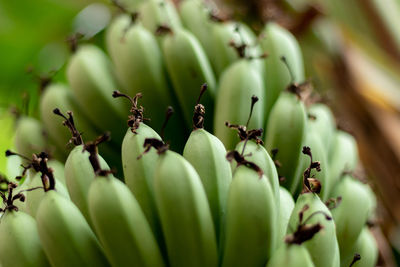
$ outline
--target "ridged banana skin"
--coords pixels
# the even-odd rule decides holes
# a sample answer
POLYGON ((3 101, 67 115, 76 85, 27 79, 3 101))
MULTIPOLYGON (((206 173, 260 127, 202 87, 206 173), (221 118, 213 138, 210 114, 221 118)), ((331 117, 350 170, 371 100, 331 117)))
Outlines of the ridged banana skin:
POLYGON ((318 103, 311 105, 308 109, 308 114, 315 117, 315 119, 309 119, 308 122, 309 122, 307 127, 311 131, 317 131, 320 133, 320 137, 328 152, 330 151, 332 142, 333 142, 335 133, 336 125, 335 118, 330 109, 327 105, 318 103))
POLYGON ((264 112, 265 104, 264 85, 262 79, 261 74, 251 67, 252 62, 246 59, 242 59, 234 63, 226 70, 222 74, 218 88, 215 108, 214 129, 215 134, 224 144, 227 150, 233 150, 239 141, 237 132, 225 126, 225 122, 228 121, 232 124, 236 124, 245 125, 248 119, 251 105, 251 98, 254 94, 260 100, 255 104, 252 116, 248 128, 249 129, 263 128, 265 122, 264 112))
MULTIPOLYGON (((213 55, 214 48, 212 44, 212 40, 210 36, 214 22, 211 21, 210 16, 212 7, 208 5, 205 1, 201 0, 185 0, 180 2, 179 7, 179 14, 183 25, 187 29, 194 34, 201 44, 208 57, 211 58, 210 55, 213 55)), ((209 63, 213 64, 214 60, 209 63)))
POLYGON ((275 251, 272 257, 266 266, 267 267, 313 267, 315 266, 312 261, 309 253, 305 247, 301 245, 293 244, 291 245, 283 244, 280 248, 275 251))
POLYGON ((161 139, 159 135, 150 127, 143 123, 142 122, 137 130, 136 128, 136 134, 132 133, 131 129, 128 129, 122 144, 122 160, 124 172, 125 183, 134 195, 141 207, 157 240, 160 240, 162 236, 161 225, 157 213, 154 194, 154 174, 155 170, 154 166, 157 161, 158 156, 155 150, 151 150, 139 159, 136 158, 144 152, 143 144, 146 138, 154 138, 161 139))
MULTIPOLYGON (((311 132, 309 131, 306 136, 305 145, 311 148, 312 155, 313 157, 313 161, 319 161, 321 170, 319 173, 314 168, 311 172, 311 176, 319 180, 321 184, 321 191, 319 195, 322 201, 326 201, 329 197, 332 190, 334 186, 333 182, 330 176, 331 172, 330 171, 330 167, 328 159, 328 154, 323 142, 320 137, 320 133, 315 131, 311 132)), ((308 164, 309 166, 310 160, 308 156, 308 164)))
MULTIPOLYGON (((202 103, 205 107, 208 113, 213 114, 214 106, 214 100, 216 85, 215 77, 208 59, 204 51, 199 42, 193 34, 186 30, 182 29, 178 29, 164 37, 162 45, 162 49, 168 73, 171 79, 174 89, 176 95, 183 112, 184 118, 187 126, 191 129, 192 123, 193 108, 199 95, 201 85, 207 83, 208 88, 202 97, 202 103)), ((212 119, 207 119, 205 129, 210 130, 212 123, 212 119)))
POLYGON ((295 205, 295 203, 292 196, 288 190, 283 187, 279 187, 280 195, 279 193, 280 199, 278 226, 278 242, 277 240, 278 247, 282 244, 286 235, 289 221, 291 215, 295 205))
POLYGON ((113 139, 118 143, 123 138, 125 131, 123 126, 126 125, 126 114, 129 108, 125 103, 121 103, 112 98, 112 94, 118 87, 113 75, 111 63, 103 51, 99 48, 93 45, 82 45, 78 50, 71 58, 67 68, 67 78, 77 103, 79 107, 82 111, 97 127, 103 131, 110 131, 113 139))
POLYGON ((278 174, 286 178, 281 184, 292 193, 296 190, 297 186, 300 181, 296 175, 296 169, 298 165, 306 130, 306 113, 304 103, 294 94, 287 92, 282 92, 271 111, 266 128, 265 147, 270 154, 273 149, 279 149, 276 155, 276 159, 280 162, 281 166, 278 170, 278 174))
POLYGON ((367 191, 367 186, 349 176, 344 176, 337 185, 332 193, 332 197, 342 196, 341 204, 331 211, 336 224, 336 230, 342 262, 347 257, 353 254, 351 249, 361 232, 368 219, 368 215, 370 214, 372 207, 368 190, 367 191))
POLYGON ((356 253, 360 254, 361 258, 360 260, 356 262, 353 266, 358 267, 372 267, 376 266, 378 258, 378 246, 376 241, 373 235, 370 230, 366 227, 364 227, 358 238, 356 243, 353 248, 353 253, 347 259, 343 264, 343 266, 349 266, 352 260, 355 252, 356 253))
POLYGON ((53 267, 88 266, 97 267, 110 266, 95 235, 79 210, 72 202, 53 190, 47 192, 39 207, 36 218, 38 231, 45 253, 53 267))
POLYGON ((145 116, 151 118, 149 125, 153 127, 160 127, 164 120, 164 114, 168 105, 172 105, 171 94, 165 75, 162 54, 155 36, 140 24, 136 22, 125 34, 125 30, 130 26, 130 17, 127 15, 122 15, 115 20, 110 27, 107 33, 107 42, 108 50, 112 51, 111 56, 113 62, 116 68, 116 71, 126 92, 131 96, 135 96, 137 93, 141 92, 143 96, 140 100, 140 104, 145 108, 145 116))
MULTIPOLYGON (((279 209, 280 198, 279 179, 276 167, 274 162, 266 150, 262 145, 259 145, 252 141, 247 141, 245 150, 243 154, 249 156, 246 156, 246 160, 254 163, 263 170, 265 175, 269 181, 275 197, 275 203, 279 209)), ((244 141, 240 141, 236 146, 235 150, 241 153, 243 150, 244 141)), ((236 163, 232 162, 233 169, 236 168, 236 163)))
POLYGON ((297 41, 291 33, 277 24, 270 21, 265 27, 261 33, 261 39, 260 44, 264 52, 268 54, 268 57, 265 61, 265 72, 263 76, 264 77, 266 97, 266 116, 268 117, 269 112, 278 98, 281 92, 292 82, 301 82, 305 80, 303 61, 301 50, 297 41), (281 59, 282 55, 285 57, 294 75, 294 81, 292 81, 289 70, 281 59))
MULTIPOLYGON (((329 221, 325 219, 325 215, 321 214, 317 214, 310 219, 307 224, 313 224, 318 223, 322 224, 324 228, 320 231, 311 239, 301 244, 306 247, 316 267, 333 266, 337 255, 335 252, 337 246, 337 242, 335 226, 335 222, 332 220, 329 221)), ((332 217, 331 213, 327 207, 315 193, 304 193, 299 196, 297 200, 289 221, 288 234, 290 234, 297 228, 299 221, 299 212, 303 209, 305 205, 309 205, 309 209, 304 212, 303 218, 306 219, 314 212, 319 211, 324 211, 327 215, 332 217)))
POLYGON ((88 202, 90 215, 96 232, 99 239, 104 248, 105 253, 112 266, 119 267, 138 266, 149 267, 164 266, 163 260, 155 238, 142 210, 131 192, 124 183, 111 176, 106 177, 96 177, 90 187, 88 195, 88 202))
POLYGON ((234 172, 232 181, 229 192, 227 206, 227 212, 224 233, 225 237, 223 246, 222 263, 222 267, 247 266, 264 266, 268 259, 272 256, 275 249, 277 234, 277 219, 276 221, 277 210, 272 189, 265 175, 260 176, 257 172, 245 166, 239 166, 234 172))
POLYGON ((180 19, 176 9, 172 1, 170 0, 146 0, 140 5, 139 10, 140 21, 146 29, 147 28, 150 32, 155 33, 158 27, 162 25, 163 26, 167 26, 174 30, 182 27, 180 19))
MULTIPOLYGON (((36 189, 36 190, 25 192, 26 198, 26 209, 27 213, 33 217, 36 217, 38 208, 46 193, 45 193, 44 189, 36 189)), ((67 188, 66 189, 65 183, 61 182, 63 179, 65 182, 64 174, 64 170, 63 166, 60 166, 60 162, 54 160, 50 160, 47 165, 54 170, 54 175, 56 182, 55 186, 58 193, 67 199, 70 199, 67 188)), ((29 180, 29 184, 27 184, 26 189, 37 187, 44 187, 41 179, 41 173, 37 173, 29 180)))
MULTIPOLYGON (((89 152, 83 152, 83 145, 79 145, 74 148, 70 153, 65 163, 65 172, 66 186, 68 190, 71 200, 79 209, 89 223, 91 223, 88 207, 87 201, 89 188, 91 184, 95 177, 94 171, 92 166, 89 160, 89 152)), ((101 168, 105 170, 109 170, 110 169, 106 161, 98 154, 101 168)))
POLYGON ((0 230, 0 261, 2 267, 15 267, 19 266, 24 267, 43 267, 50 266, 43 249, 38 233, 35 219, 29 215, 23 212, 8 211, 1 217, 0 230))
POLYGON ((197 129, 192 132, 187 141, 182 155, 191 163, 199 175, 204 187, 210 207, 215 229, 217 239, 219 240, 220 232, 222 225, 222 219, 226 213, 226 203, 230 184, 232 180, 232 174, 230 165, 226 158, 226 151, 224 146, 218 138, 203 129, 197 129))
POLYGON ((169 265, 174 267, 193 266, 208 266, 212 267, 218 265, 218 260, 216 238, 211 214, 205 191, 199 176, 189 162, 180 155, 172 151, 168 151, 160 156, 155 167, 154 182, 154 188, 156 203, 160 217, 163 231, 165 237, 167 248, 169 265))
POLYGON ((33 118, 24 116, 20 118, 17 122, 14 139, 15 148, 17 152, 25 156, 30 157, 35 153, 38 153, 45 150, 46 144, 45 133, 43 127, 39 121, 33 118))
POLYGON ((356 168, 358 161, 358 150, 356 141, 353 136, 345 132, 339 130, 335 132, 329 155, 330 175, 332 184, 336 184, 344 171, 352 171, 356 168))

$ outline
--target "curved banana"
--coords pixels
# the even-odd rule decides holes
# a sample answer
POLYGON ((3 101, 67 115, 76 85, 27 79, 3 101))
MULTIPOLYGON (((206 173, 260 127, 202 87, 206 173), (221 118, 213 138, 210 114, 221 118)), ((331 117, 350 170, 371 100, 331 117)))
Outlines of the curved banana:
POLYGON ((179 16, 175 8, 174 3, 170 0, 145 0, 139 7, 139 18, 144 27, 148 29, 151 33, 156 33, 157 29, 161 26, 167 27, 173 29, 178 29, 182 27, 179 16))
MULTIPOLYGON (((245 147, 243 154, 249 156, 246 156, 246 160, 250 161, 254 163, 262 169, 265 175, 269 181, 275 197, 275 203, 279 209, 280 197, 280 192, 281 190, 279 184, 279 179, 276 167, 274 162, 264 147, 260 144, 258 144, 253 141, 249 140, 250 141, 242 141, 238 143, 235 149, 237 151, 240 153, 243 151, 243 147, 245 147)), ((236 166, 233 162, 233 171, 236 166)))
POLYGON ((99 239, 103 246, 105 253, 113 266, 146 266, 150 267, 155 266, 164 266, 163 259, 155 238, 143 212, 139 204, 126 185, 102 169, 99 165, 100 169, 94 169, 97 176, 91 183, 88 194, 88 204, 90 216, 99 239))
MULTIPOLYGON (((93 168, 89 160, 89 152, 84 151, 84 145, 78 145, 71 151, 65 163, 65 174, 66 184, 71 200, 79 209, 89 223, 91 223, 89 214, 87 201, 88 197, 88 193, 90 185, 95 177, 93 172, 93 168)), ((101 169, 109 169, 109 167, 105 160, 99 155, 98 155, 100 163, 101 169)))
MULTIPOLYGON (((373 235, 370 230, 366 227, 364 227, 358 238, 356 243, 353 248, 353 252, 360 255, 360 260, 354 263, 351 267, 372 267, 376 266, 378 258, 378 246, 376 241, 373 235)), ((345 266, 349 266, 352 260, 354 254, 347 258, 347 260, 342 264, 345 266)))
POLYGON ((277 212, 273 191, 269 182, 265 175, 245 166, 241 165, 236 168, 229 191, 227 206, 227 210, 224 233, 222 260, 221 266, 225 267, 242 266, 263 266, 273 254, 275 247, 278 227, 276 218, 277 212))
POLYGON ((72 202, 53 190, 48 190, 43 198, 38 209, 36 217, 38 232, 45 252, 52 266, 62 267, 73 266, 91 266, 95 267, 110 266, 104 255, 99 243, 89 225, 80 211, 72 202))
POLYGON ((31 267, 44 266, 42 267, 50 266, 48 261, 44 253, 42 245, 39 238, 36 222, 34 218, 16 208, 16 200, 24 201, 24 196, 21 191, 14 193, 17 189, 17 185, 13 183, 8 183, 8 194, 3 200, 5 207, 0 211, 5 212, 1 218, 0 229, 0 258, 1 266, 5 267, 22 266, 31 267))
POLYGON ((292 196, 288 190, 283 187, 279 187, 280 195, 279 193, 280 199, 279 213, 278 228, 278 239, 277 243, 279 248, 280 244, 284 241, 284 238, 287 232, 287 229, 290 217, 294 208, 295 204, 295 203, 292 196))
POLYGON ((370 196, 366 185, 358 181, 347 175, 341 179, 331 194, 334 197, 341 197, 341 203, 331 211, 336 224, 336 232, 340 250, 340 255, 342 261, 353 254, 352 248, 366 223, 372 208, 372 204, 370 200, 370 196))
MULTIPOLYGON (((166 35, 163 40, 162 49, 168 73, 171 79, 174 90, 182 109, 185 121, 189 128, 192 124, 192 111, 199 93, 198 89, 202 84, 207 83, 208 89, 203 97, 203 102, 206 109, 212 114, 214 105, 213 101, 215 94, 216 83, 213 71, 206 55, 199 42, 193 34, 183 29, 176 29, 166 35)), ((208 120, 205 129, 211 130, 212 120, 208 120)))
POLYGON ((222 74, 217 92, 214 119, 214 133, 224 144, 227 150, 233 150, 239 141, 237 134, 226 126, 226 122, 234 124, 245 125, 248 118, 248 113, 251 107, 251 102, 248 100, 254 95, 259 98, 259 102, 254 108, 252 116, 247 126, 248 129, 257 129, 262 128, 265 122, 264 111, 265 107, 264 86, 260 73, 253 68, 251 60, 245 59, 241 59, 233 64, 222 74))
POLYGON ((295 244, 285 244, 278 248, 274 253, 271 259, 267 263, 266 267, 305 267, 313 267, 315 266, 312 261, 310 255, 308 251, 304 246, 295 244))
POLYGON ((160 218, 162 227, 166 242, 169 264, 176 267, 185 266, 208 266, 212 267, 218 265, 217 244, 212 218, 205 191, 200 178, 191 164, 180 155, 171 151, 159 151, 160 155, 155 167, 154 182, 154 190, 156 203, 160 218))
POLYGON ((198 103, 195 108, 195 113, 193 118, 194 128, 187 141, 183 153, 183 157, 189 161, 192 165, 199 175, 204 187, 210 207, 217 239, 219 240, 221 227, 223 218, 226 212, 226 204, 229 188, 232 178, 232 174, 230 165, 226 158, 226 151, 224 146, 220 140, 203 128, 204 118, 204 106, 198 103))
POLYGON ((298 165, 306 130, 306 113, 304 104, 295 93, 288 92, 282 92, 270 113, 266 129, 265 146, 268 152, 272 153, 273 150, 277 150, 277 152, 274 159, 278 161, 280 165, 278 169, 278 173, 280 177, 284 177, 283 180, 282 185, 292 193, 294 193, 300 181, 296 174, 296 169, 298 165))
POLYGON ((287 30, 275 23, 269 22, 265 27, 261 33, 261 39, 260 44, 264 52, 269 55, 265 61, 265 72, 263 76, 264 77, 266 100, 266 116, 269 117, 269 113, 280 94, 290 83, 302 82, 305 78, 304 73, 303 61, 300 47, 294 36, 287 30), (290 67, 290 71, 285 65, 280 58, 285 57, 290 67))
POLYGON ((14 138, 14 142, 16 150, 19 154, 29 157, 31 157, 33 153, 37 153, 41 151, 45 151, 47 146, 47 141, 45 137, 45 133, 43 127, 39 121, 33 118, 23 116, 17 121, 14 138))
POLYGON ((332 180, 332 184, 336 184, 339 180, 343 172, 347 172, 352 171, 355 169, 358 162, 358 150, 356 141, 353 136, 343 131, 337 130, 334 135, 333 140, 330 151, 329 158, 330 179, 332 180))
POLYGON ((122 139, 125 133, 124 127, 120 126, 124 124, 126 106, 115 102, 112 97, 112 92, 118 87, 112 75, 111 63, 102 50, 93 45, 82 45, 78 50, 71 58, 67 68, 67 77, 74 97, 80 109, 97 127, 103 131, 110 131, 113 139, 118 144, 122 139))
POLYGON ((332 219, 331 213, 327 207, 316 194, 309 192, 300 195, 297 200, 289 221, 288 233, 293 233, 300 223, 315 224, 320 224, 323 228, 322 230, 315 234, 315 236, 311 239, 302 243, 308 250, 313 262, 316 267, 333 266, 336 257, 338 256, 335 252, 337 245, 337 240, 336 236, 335 223, 332 219), (302 222, 300 221, 300 217, 302 217, 302 222), (299 216, 301 212, 303 216, 299 216))
POLYGON ((329 154, 330 148, 334 149, 331 144, 333 143, 336 128, 336 124, 334 116, 332 112, 328 106, 324 104, 320 103, 315 103, 309 107, 307 111, 309 119, 307 128, 311 131, 315 131, 319 132, 319 135, 324 145, 329 154))

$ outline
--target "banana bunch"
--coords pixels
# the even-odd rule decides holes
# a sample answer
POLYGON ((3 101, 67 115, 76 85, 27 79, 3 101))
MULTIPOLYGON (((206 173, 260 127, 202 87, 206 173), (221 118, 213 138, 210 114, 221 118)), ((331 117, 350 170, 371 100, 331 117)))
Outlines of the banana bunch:
POLYGON ((8 156, 20 155, 23 168, 18 170, 18 179, 9 182, 7 192, 0 192, 3 202, 0 224, 0 256, 1 266, 247 266, 376 266, 378 252, 376 242, 367 226, 375 219, 376 199, 369 186, 354 178, 354 171, 358 164, 358 153, 355 138, 336 128, 334 117, 327 105, 319 103, 306 104, 305 97, 309 87, 305 79, 302 55, 298 43, 291 33, 275 23, 268 23, 258 37, 243 22, 222 20, 215 6, 200 0, 185 0, 177 8, 170 0, 147 0, 143 1, 113 1, 123 12, 110 25, 106 33, 106 53, 92 44, 81 45, 71 57, 66 70, 68 84, 50 84, 45 90, 40 103, 41 121, 26 117, 19 120, 15 137, 16 152, 7 151, 8 156))

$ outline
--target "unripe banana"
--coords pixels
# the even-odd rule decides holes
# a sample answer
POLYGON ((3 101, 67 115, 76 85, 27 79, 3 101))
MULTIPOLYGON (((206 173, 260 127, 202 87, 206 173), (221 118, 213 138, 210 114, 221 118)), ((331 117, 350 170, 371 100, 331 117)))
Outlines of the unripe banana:
POLYGON ((288 31, 277 24, 270 21, 265 27, 261 33, 261 40, 260 44, 264 51, 268 54, 268 58, 264 61, 265 65, 264 81, 265 85, 266 110, 267 118, 269 113, 280 94, 290 83, 301 82, 305 80, 304 73, 303 60, 299 44, 293 35, 288 31), (290 67, 290 72, 281 59, 283 57, 285 57, 290 67))
MULTIPOLYGON (((94 179, 95 175, 94 175, 92 166, 89 160, 89 153, 86 151, 84 151, 84 145, 79 145, 74 148, 70 153, 65 163, 65 174, 66 184, 71 200, 79 209, 89 223, 91 222, 88 210, 87 198, 90 185, 94 179)), ((100 165, 102 169, 109 169, 108 165, 100 155, 99 156, 100 165)))
POLYGON ((151 229, 139 204, 125 184, 112 176, 97 176, 90 186, 88 197, 88 203, 90 216, 100 241, 104 248, 105 254, 113 266, 123 267, 124 266, 144 266, 142 267, 164 266, 163 259, 151 229))
POLYGON ((168 105, 172 105, 171 93, 165 76, 162 55, 156 39, 149 31, 140 24, 136 22, 131 23, 131 18, 127 15, 120 15, 111 25, 107 33, 107 46, 114 64, 116 68, 116 72, 125 90, 128 94, 133 96, 140 92, 143 94, 142 104, 146 109, 146 115, 150 118, 149 125, 153 127, 159 127, 164 122, 164 111, 168 105))
MULTIPOLYGON (((211 19, 211 15, 212 15, 214 11, 212 6, 202 0, 185 0, 180 2, 179 7, 179 13, 182 23, 185 27, 187 29, 194 34, 201 44, 209 59, 212 54, 214 49, 212 45, 212 40, 211 36, 212 28, 214 23, 211 19)), ((209 63, 213 64, 214 60, 209 63)))
POLYGON ((225 215, 226 211, 226 204, 229 188, 232 178, 232 174, 229 162, 225 159, 226 151, 224 146, 219 139, 205 130, 202 124, 204 121, 204 114, 197 114, 197 108, 204 110, 204 106, 197 104, 195 110, 195 114, 193 119, 194 123, 194 128, 187 141, 183 153, 183 155, 192 165, 199 175, 206 193, 210 207, 217 239, 219 241, 220 231, 222 224, 222 219, 225 215), (200 117, 199 121, 196 116, 200 117), (202 121, 199 123, 195 122, 202 121))
POLYGON ((126 107, 120 103, 116 103, 112 97, 112 92, 118 87, 112 75, 111 63, 103 51, 93 45, 85 45, 80 47, 76 53, 72 57, 67 67, 67 77, 69 82, 75 99, 79 107, 84 113, 97 127, 103 131, 111 131, 113 140, 117 143, 121 141, 125 133, 125 131, 123 127, 126 107))
POLYGON ((354 170, 358 162, 358 152, 357 145, 356 141, 353 136, 345 132, 339 130, 335 132, 329 155, 330 175, 330 179, 332 180, 332 184, 337 184, 337 182, 340 178, 344 171, 350 172, 354 170))
MULTIPOLYGON (((276 167, 274 162, 264 147, 260 144, 258 144, 253 141, 242 141, 237 144, 235 150, 241 153, 244 145, 245 147, 243 154, 249 156, 246 156, 246 160, 250 161, 254 163, 261 168, 270 183, 272 189, 275 197, 275 203, 279 209, 280 197, 280 192, 279 179, 276 167)), ((232 164, 233 168, 236 168, 236 163, 232 164)))
POLYGON ((155 167, 154 182, 154 189, 156 202, 166 242, 168 255, 169 264, 176 267, 185 266, 208 266, 212 267, 218 265, 218 260, 216 238, 212 218, 205 191, 199 176, 189 162, 177 153, 170 151, 166 151, 160 155, 155 167))
POLYGON ((278 248, 280 244, 284 239, 284 238, 287 232, 287 229, 290 217, 293 211, 295 204, 295 203, 292 196, 288 190, 287 190, 283 187, 279 187, 280 195, 279 193, 280 199, 279 211, 278 230, 278 239, 277 244, 278 242, 278 248))
POLYGON ((357 240, 353 248, 353 255, 349 256, 343 264, 348 267, 352 260, 354 253, 360 254, 360 260, 354 263, 351 267, 372 267, 376 266, 378 258, 378 248, 377 243, 375 239, 370 230, 366 227, 364 227, 357 240))
POLYGON ((15 132, 14 140, 16 151, 20 154, 29 157, 33 154, 42 151, 46 150, 46 146, 47 142, 45 138, 45 133, 43 127, 39 121, 33 118, 24 116, 18 120, 15 132))
POLYGON ((303 214, 302 218, 310 224, 314 224, 318 223, 324 228, 316 234, 313 238, 303 243, 309 252, 313 262, 316 267, 333 266, 337 255, 335 251, 337 246, 335 224, 333 220, 331 220, 331 213, 327 207, 316 194, 309 192, 300 195, 297 200, 293 211, 289 221, 288 233, 292 233, 300 223, 299 214, 301 211, 303 214), (307 205, 308 209, 304 209, 307 205))
POLYGON ((139 12, 140 20, 144 27, 148 29, 150 32, 155 33, 159 26, 164 26, 170 28, 174 30, 182 27, 179 16, 172 1, 170 0, 147 0, 141 4, 139 8, 139 12))
POLYGON ((1 240, 0 247, 0 259, 2 267, 23 266, 25 267, 50 266, 43 250, 36 227, 36 222, 33 217, 23 212, 9 211, 2 217, 0 227, 0 236, 1 240))
POLYGON ((366 188, 367 186, 347 175, 348 176, 343 177, 334 189, 331 195, 334 197, 341 197, 341 203, 331 211, 336 224, 336 232, 340 250, 340 255, 342 261, 353 254, 352 248, 366 223, 372 208, 369 193, 366 188))
MULTIPOLYGON (((192 112, 198 96, 198 89, 200 85, 205 83, 209 86, 203 98, 203 102, 206 109, 212 114, 214 104, 213 101, 215 94, 216 83, 214 75, 207 57, 202 47, 194 35, 187 31, 182 29, 178 29, 169 33, 163 38, 162 49, 168 73, 170 77, 177 97, 183 113, 187 126, 191 128, 192 122, 192 112)), ((212 121, 209 119, 205 129, 211 129, 212 121)))
POLYGON ((309 253, 305 247, 301 245, 293 244, 288 245, 284 243, 280 248, 276 250, 266 266, 267 267, 313 267, 315 266, 312 261, 309 253))
POLYGON ((320 103, 312 104, 308 109, 308 114, 309 118, 307 127, 310 131, 314 131, 318 132, 321 139, 326 149, 329 153, 334 138, 336 126, 334 116, 328 106, 320 103))
POLYGON ((263 54, 262 49, 256 45, 257 38, 248 26, 240 22, 230 21, 232 22, 218 23, 214 23, 212 26, 211 33, 208 39, 211 39, 212 47, 212 54, 208 54, 209 58, 213 59, 211 62, 218 78, 225 69, 233 63, 241 58, 245 58, 252 59, 253 66, 261 73, 263 73, 263 67, 264 63, 259 59, 263 54))
POLYGON ((272 255, 275 248, 278 227, 276 223, 276 204, 271 186, 265 175, 247 167, 242 165, 236 168, 229 191, 227 206, 227 212, 225 224, 223 245, 222 262, 222 267, 245 266, 263 266, 272 255))
POLYGON ((128 11, 134 13, 132 12, 136 12, 138 8, 142 3, 146 2, 146 0, 112 0, 112 2, 117 2, 122 6, 128 11))
POLYGON ((41 241, 45 252, 52 266, 56 267, 85 266, 101 267, 102 266, 110 266, 104 255, 99 243, 89 225, 79 210, 72 202, 53 190, 49 190, 45 195, 39 207, 36 218, 39 235, 41 241))
POLYGON ((214 127, 215 134, 224 144, 227 150, 233 150, 238 142, 237 134, 225 125, 227 121, 233 124, 245 125, 248 118, 248 111, 250 111, 251 105, 250 98, 254 95, 258 97, 260 101, 254 108, 252 117, 247 126, 248 129, 257 129, 262 128, 265 122, 264 111, 265 107, 264 86, 260 73, 253 68, 251 60, 245 59, 241 59, 233 64, 222 74, 217 92, 216 106, 215 110, 214 127))
POLYGON ((6 203, 6 207, 2 210, 4 213, 1 219, 0 228, 0 258, 1 266, 6 267, 23 266, 25 267, 50 266, 48 261, 44 253, 42 245, 39 238, 36 221, 29 215, 14 208, 16 205, 15 200, 20 199, 23 203, 23 198, 21 191, 13 196, 13 190, 17 184, 9 184, 9 189, 7 199, 12 203, 6 203), (10 185, 13 186, 10 192, 10 185))
MULTIPOLYGON (((55 160, 50 160, 47 165, 52 168, 54 172, 54 176, 56 180, 56 190, 59 194, 67 199, 70 199, 68 192, 65 186, 64 168, 63 164, 55 160)), ((32 217, 36 217, 39 206, 45 195, 44 189, 37 189, 39 190, 28 191, 26 194, 26 210, 32 217)), ((41 173, 35 173, 28 181, 26 188, 28 189, 43 186, 41 177, 41 173)))
POLYGON ((271 111, 266 128, 266 133, 265 146, 271 154, 273 150, 277 150, 277 152, 274 159, 278 161, 280 165, 278 169, 278 174, 284 179, 282 185, 292 193, 294 193, 300 181, 296 174, 296 169, 298 165, 302 146, 305 135, 306 125, 306 114, 305 107, 303 103, 296 94, 289 92, 282 92, 271 111))

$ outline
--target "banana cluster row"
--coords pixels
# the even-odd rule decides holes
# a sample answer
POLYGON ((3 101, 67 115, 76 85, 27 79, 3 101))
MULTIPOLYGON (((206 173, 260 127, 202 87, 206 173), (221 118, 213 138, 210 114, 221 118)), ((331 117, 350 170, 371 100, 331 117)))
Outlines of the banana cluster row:
POLYGON ((358 163, 357 145, 352 136, 336 128, 334 118, 329 108, 323 104, 304 105, 303 96, 305 88, 302 56, 296 40, 288 31, 273 23, 267 24, 258 37, 244 23, 221 20, 216 9, 199 0, 184 0, 179 7, 179 12, 169 0, 147 0, 140 3, 124 1, 116 3, 126 13, 116 17, 106 32, 106 45, 109 57, 100 48, 88 44, 80 46, 72 56, 67 67, 68 85, 54 84, 47 87, 40 102, 41 122, 23 117, 18 123, 15 139, 15 147, 19 154, 35 156, 22 159, 23 165, 31 168, 17 185, 10 183, 8 192, 2 195, 4 215, 0 224, 0 261, 3 266, 298 266, 374 266, 377 259, 377 245, 366 223, 373 220, 376 201, 370 188, 351 176, 358 163), (174 106, 176 111, 161 136, 157 133, 164 121, 166 106, 174 106), (59 161, 47 158, 47 139, 56 147, 52 152, 59 161), (112 141, 103 143, 105 136, 89 143, 106 130, 111 132, 112 141), (129 98, 132 107, 126 131, 126 120, 129 102, 116 97, 129 98), (123 171, 115 178, 111 168, 120 166, 123 171), (172 151, 162 139, 170 141, 172 151))

